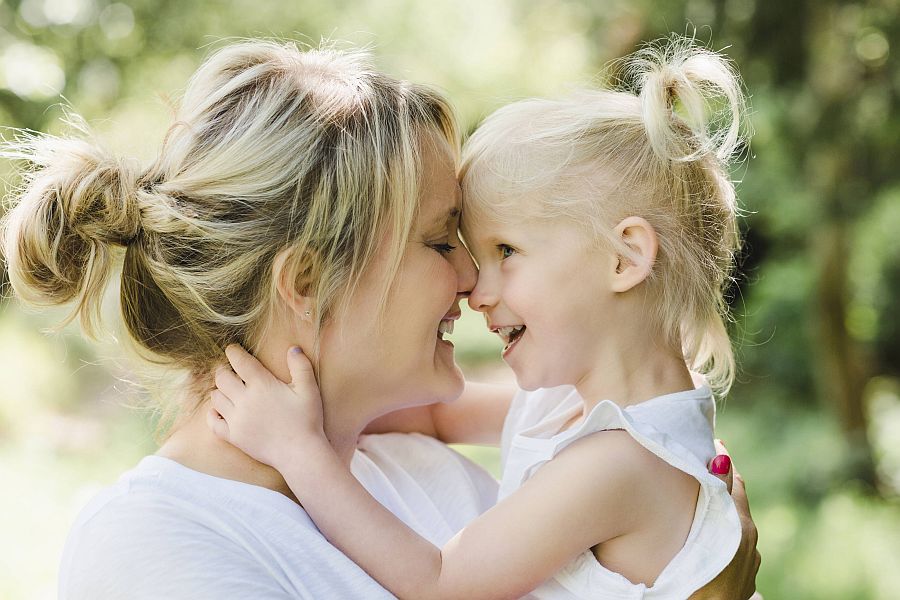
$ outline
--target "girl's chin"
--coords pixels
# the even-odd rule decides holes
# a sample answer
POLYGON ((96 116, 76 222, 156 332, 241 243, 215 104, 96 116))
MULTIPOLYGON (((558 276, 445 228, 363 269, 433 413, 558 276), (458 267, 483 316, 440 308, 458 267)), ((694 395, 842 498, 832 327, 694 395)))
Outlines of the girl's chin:
POLYGON ((554 384, 535 378, 535 371, 525 372, 520 372, 519 369, 511 367, 515 375, 517 387, 525 391, 534 391, 538 389, 545 388, 555 387, 555 384, 554 384))
POLYGON ((543 387, 553 387, 551 386, 542 386, 542 385, 530 382, 522 382, 517 379, 517 386, 520 390, 531 392, 539 389, 543 387))

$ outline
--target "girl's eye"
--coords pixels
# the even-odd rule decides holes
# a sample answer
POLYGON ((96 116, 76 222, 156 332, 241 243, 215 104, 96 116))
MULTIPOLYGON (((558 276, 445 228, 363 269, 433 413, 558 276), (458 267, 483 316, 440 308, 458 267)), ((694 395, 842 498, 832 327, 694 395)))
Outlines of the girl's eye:
POLYGON ((435 244, 431 244, 432 248, 442 254, 448 254, 452 252, 457 246, 452 245, 448 243, 437 243, 435 244))
POLYGON ((500 244, 497 246, 500 253, 502 260, 510 257, 517 252, 515 249, 505 244, 500 244))

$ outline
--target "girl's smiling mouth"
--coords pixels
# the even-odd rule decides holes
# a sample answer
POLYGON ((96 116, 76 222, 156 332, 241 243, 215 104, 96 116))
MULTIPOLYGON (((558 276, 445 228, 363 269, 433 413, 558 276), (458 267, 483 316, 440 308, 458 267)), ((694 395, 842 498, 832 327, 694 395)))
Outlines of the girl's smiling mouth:
POLYGON ((514 325, 512 326, 500 326, 492 327, 491 331, 498 334, 504 342, 505 344, 502 354, 504 358, 505 358, 521 337, 526 329, 526 325, 514 325))

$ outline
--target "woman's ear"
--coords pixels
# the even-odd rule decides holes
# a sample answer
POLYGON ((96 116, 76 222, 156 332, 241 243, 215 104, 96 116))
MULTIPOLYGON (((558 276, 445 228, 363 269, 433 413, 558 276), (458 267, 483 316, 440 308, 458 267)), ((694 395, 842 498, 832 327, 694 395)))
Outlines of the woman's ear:
POLYGON ((277 291, 285 306, 303 321, 311 322, 315 307, 313 298, 306 293, 312 286, 311 276, 314 272, 311 260, 298 259, 296 249, 286 248, 277 254, 273 263, 273 277, 275 281, 277 291))
POLYGON ((618 255, 612 279, 611 289, 616 292, 626 292, 644 281, 651 274, 658 250, 658 238, 655 230, 649 222, 640 217, 632 216, 624 218, 615 228, 614 232, 619 242, 629 249, 628 256, 618 255))

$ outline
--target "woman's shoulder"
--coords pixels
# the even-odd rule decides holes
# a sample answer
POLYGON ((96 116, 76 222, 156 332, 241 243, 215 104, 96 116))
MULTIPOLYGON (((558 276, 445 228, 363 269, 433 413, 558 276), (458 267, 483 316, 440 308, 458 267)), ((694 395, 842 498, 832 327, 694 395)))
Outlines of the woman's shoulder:
POLYGON ((176 590, 159 587, 168 579, 163 573, 169 570, 177 580, 177 573, 194 571, 192 562, 211 548, 227 547, 227 513, 211 510, 213 499, 203 501, 202 490, 185 482, 177 473, 178 469, 159 457, 146 457, 134 468, 122 475, 117 482, 101 491, 82 508, 70 530, 63 553, 60 571, 60 598, 113 597, 115 593, 129 589, 142 589, 141 583, 156 582, 154 586, 142 588, 161 594, 176 590))
MULTIPOLYGON (((99 493, 83 508, 70 531, 60 567, 59 595, 60 599, 117 598, 307 597, 301 590, 321 585, 323 593, 370 587, 374 583, 326 542, 301 508, 282 495, 264 488, 201 474, 162 457, 151 456, 122 476, 115 484, 99 493)), ((374 584, 375 598, 381 587, 374 584)))
POLYGON ((242 517, 254 516, 254 507, 267 512, 274 510, 295 520, 311 523, 305 513, 293 502, 278 492, 254 485, 213 476, 190 469, 168 458, 152 455, 142 459, 138 465, 122 474, 114 484, 102 490, 83 508, 76 521, 73 530, 81 528, 100 528, 111 523, 123 527, 140 525, 147 522, 175 520, 184 522, 184 526, 209 526, 208 521, 221 521, 231 514, 242 517))
POLYGON ((215 531, 202 526, 202 506, 189 502, 190 490, 178 494, 175 487, 166 485, 166 480, 152 464, 153 460, 144 459, 138 466, 122 475, 116 483, 100 492, 83 507, 70 530, 62 556, 59 579, 59 598, 110 598, 120 593, 124 598, 136 589, 163 595, 177 591, 166 583, 165 571, 192 570, 190 564, 193 554, 182 551, 186 544, 198 550, 208 546, 215 531))

